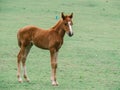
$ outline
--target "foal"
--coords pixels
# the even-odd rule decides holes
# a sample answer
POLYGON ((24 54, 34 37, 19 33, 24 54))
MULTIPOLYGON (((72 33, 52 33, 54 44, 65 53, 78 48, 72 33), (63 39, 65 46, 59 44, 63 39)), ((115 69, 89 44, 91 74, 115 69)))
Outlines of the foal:
POLYGON ((72 22, 73 13, 70 14, 72 15, 64 15, 62 12, 61 14, 61 18, 56 25, 51 28, 48 30, 44 30, 35 26, 27 26, 20 29, 17 34, 18 44, 20 48, 20 50, 18 54, 18 61, 17 59, 18 69, 17 73, 18 81, 21 82, 22 82, 22 79, 20 74, 21 68, 20 70, 21 66, 21 61, 23 66, 24 72, 24 76, 25 80, 29 82, 29 77, 28 79, 26 68, 26 64, 25 64, 27 56, 32 46, 34 45, 40 48, 45 49, 50 51, 51 61, 51 77, 52 85, 57 86, 58 84, 57 80, 56 79, 56 74, 57 62, 57 58, 58 52, 61 47, 63 43, 63 39, 65 34, 65 32, 70 36, 74 35, 73 34, 72 27, 73 23, 72 22))

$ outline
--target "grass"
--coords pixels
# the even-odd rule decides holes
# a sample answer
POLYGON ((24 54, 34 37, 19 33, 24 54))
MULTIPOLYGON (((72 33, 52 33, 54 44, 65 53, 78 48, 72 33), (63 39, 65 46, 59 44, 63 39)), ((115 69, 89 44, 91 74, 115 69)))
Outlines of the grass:
POLYGON ((120 90, 120 34, 119 36, 120 30, 120 9, 119 0, 61 0, 58 1, 54 0, 50 1, 46 0, 6 0, 0 0, 0 58, 0 90, 28 90, 26 89, 33 90, 120 90), (74 27, 74 36, 70 39, 66 34, 64 43, 59 53, 57 74, 59 85, 58 87, 51 86, 50 77, 50 61, 49 52, 33 47, 31 51, 27 60, 27 64, 28 74, 31 80, 30 84, 26 82, 20 84, 17 81, 16 74, 17 70, 16 65, 16 58, 19 48, 17 45, 16 32, 17 34, 18 29, 26 25, 31 24, 44 28, 48 28, 54 25, 58 21, 54 18, 60 15, 61 12, 69 13, 74 12, 74 21, 73 19, 74 24, 73 29, 74 27))

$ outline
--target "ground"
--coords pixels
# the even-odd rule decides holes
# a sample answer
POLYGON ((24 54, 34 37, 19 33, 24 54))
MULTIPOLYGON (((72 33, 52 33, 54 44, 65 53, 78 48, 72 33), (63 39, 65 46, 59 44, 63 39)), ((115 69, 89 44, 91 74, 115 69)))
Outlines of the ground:
POLYGON ((58 0, 60 1, 52 0, 51 1, 45 0, 0 0, 0 90, 28 90, 26 89, 33 90, 120 90, 120 31, 120 0, 58 0), (29 83, 25 82, 21 83, 18 83, 16 75, 17 71, 17 67, 16 63, 17 59, 17 53, 19 52, 19 48, 17 44, 17 40, 16 35, 17 31, 22 27, 26 25, 35 25, 47 29, 53 26, 57 22, 60 17, 61 11, 67 14, 74 13, 73 20, 74 26, 73 24, 74 35, 73 37, 69 37, 66 35, 64 39, 64 43, 62 47, 59 52, 58 61, 57 78, 60 86, 54 87, 52 86, 50 80, 50 58, 49 51, 47 51, 33 47, 27 59, 27 69, 31 82, 29 83))

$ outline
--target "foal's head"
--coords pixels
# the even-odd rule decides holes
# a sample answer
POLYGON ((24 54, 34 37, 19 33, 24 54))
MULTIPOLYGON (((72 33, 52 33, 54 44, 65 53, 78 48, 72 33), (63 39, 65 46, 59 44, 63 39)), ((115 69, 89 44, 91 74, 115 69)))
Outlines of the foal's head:
POLYGON ((70 37, 73 36, 73 32, 72 28, 73 22, 72 23, 73 13, 70 14, 72 15, 65 15, 62 13, 61 12, 61 16, 63 20, 63 28, 65 31, 70 37))

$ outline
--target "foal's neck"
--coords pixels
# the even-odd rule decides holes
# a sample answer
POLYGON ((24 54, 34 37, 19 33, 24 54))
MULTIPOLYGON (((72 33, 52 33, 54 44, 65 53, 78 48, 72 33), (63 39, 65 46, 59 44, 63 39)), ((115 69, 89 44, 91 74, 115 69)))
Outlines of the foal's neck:
POLYGON ((62 25, 63 21, 64 20, 60 19, 55 26, 52 27, 52 29, 56 32, 63 38, 65 34, 65 32, 62 28, 63 23, 62 25))

